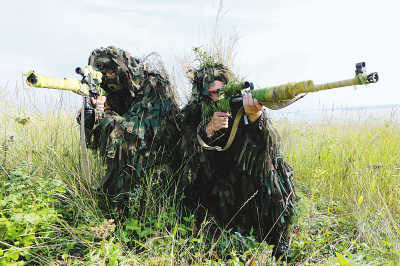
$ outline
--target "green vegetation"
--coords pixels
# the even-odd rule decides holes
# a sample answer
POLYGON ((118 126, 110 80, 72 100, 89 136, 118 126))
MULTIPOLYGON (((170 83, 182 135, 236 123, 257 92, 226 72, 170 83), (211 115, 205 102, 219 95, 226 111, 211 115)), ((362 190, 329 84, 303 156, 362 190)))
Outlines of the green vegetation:
POLYGON ((307 263, 338 262, 344 265, 347 260, 351 265, 358 264, 397 264, 400 260, 400 233, 399 229, 400 219, 400 126, 395 120, 378 122, 369 119, 363 122, 351 122, 311 124, 304 123, 297 126, 287 124, 281 128, 286 152, 286 157, 295 169, 297 190, 303 194, 300 204, 300 215, 295 226, 298 230, 293 237, 293 246, 302 262, 307 263))
MULTIPOLYGON (((211 234, 214 224, 209 220, 204 221, 201 228, 194 227, 194 217, 182 211, 179 202, 182 196, 179 191, 172 193, 164 187, 165 181, 150 173, 143 178, 143 182, 135 191, 135 196, 125 213, 127 218, 121 218, 118 212, 105 206, 102 196, 92 189, 92 185, 104 172, 103 163, 94 154, 90 154, 91 177, 87 181, 80 178, 79 129, 72 116, 61 113, 49 113, 45 115, 31 114, 27 116, 4 114, 0 118, 0 265, 48 264, 57 265, 111 265, 216 264, 243 265, 247 262, 273 264, 270 247, 264 243, 259 244, 250 237, 231 232, 215 235, 211 234)), ((308 123, 293 124, 282 121, 278 125, 286 158, 295 170, 295 182, 299 197, 298 213, 290 232, 290 246, 295 264, 357 265, 362 264, 397 264, 400 259, 400 127, 395 121, 314 124, 308 123)))

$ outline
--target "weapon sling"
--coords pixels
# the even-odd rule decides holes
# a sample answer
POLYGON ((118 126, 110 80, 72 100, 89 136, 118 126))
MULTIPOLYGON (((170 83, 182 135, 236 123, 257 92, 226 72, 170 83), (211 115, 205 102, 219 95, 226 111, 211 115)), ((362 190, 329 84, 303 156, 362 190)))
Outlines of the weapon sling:
POLYGON ((197 128, 197 138, 199 143, 203 148, 207 150, 224 151, 228 150, 233 142, 235 138, 239 124, 240 120, 243 116, 244 110, 243 106, 242 106, 236 115, 236 116, 233 123, 231 132, 227 142, 223 148, 219 146, 211 146, 205 143, 199 134, 199 131, 202 125, 201 123, 197 128))

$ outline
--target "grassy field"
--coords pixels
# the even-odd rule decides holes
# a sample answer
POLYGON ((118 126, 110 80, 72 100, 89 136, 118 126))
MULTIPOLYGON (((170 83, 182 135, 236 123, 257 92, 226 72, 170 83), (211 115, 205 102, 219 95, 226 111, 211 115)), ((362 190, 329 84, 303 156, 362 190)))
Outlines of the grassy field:
MULTIPOLYGON (((102 196, 90 188, 104 172, 104 166, 97 156, 90 154, 91 177, 87 180, 81 178, 79 143, 79 129, 72 115, 56 112, 43 115, 2 114, 0 120, 0 265, 48 264, 57 265, 78 265, 82 264, 111 265, 216 264, 243 265, 247 262, 258 264, 274 264, 268 244, 254 242, 251 237, 237 235, 232 232, 225 233, 218 239, 209 233, 210 221, 204 221, 203 226, 197 230, 193 230, 193 215, 183 216, 180 207, 179 198, 166 192, 157 178, 150 174, 143 178, 143 184, 135 190, 136 197, 129 209, 127 218, 121 220, 112 209, 102 207, 102 196)), ((400 260, 400 129, 398 122, 390 119, 386 121, 343 122, 336 121, 313 123, 280 121, 277 126, 282 138, 282 145, 286 158, 295 170, 295 184, 299 196, 297 216, 290 230, 290 246, 293 256, 293 263, 301 265, 318 264, 339 265, 377 265, 398 264, 400 260)))

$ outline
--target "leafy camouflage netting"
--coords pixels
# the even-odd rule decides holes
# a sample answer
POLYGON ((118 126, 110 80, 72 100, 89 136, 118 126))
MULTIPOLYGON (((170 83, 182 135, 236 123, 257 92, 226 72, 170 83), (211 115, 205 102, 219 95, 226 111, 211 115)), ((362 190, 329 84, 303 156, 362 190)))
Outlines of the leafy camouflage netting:
POLYGON ((176 121, 179 111, 174 92, 169 82, 166 72, 157 55, 153 53, 142 59, 133 57, 125 51, 112 47, 95 49, 89 59, 89 64, 102 72, 104 77, 101 85, 107 92, 105 112, 100 115, 94 128, 90 130, 87 139, 89 147, 99 151, 105 157, 107 165, 107 172, 102 181, 103 189, 113 198, 114 202, 118 203, 125 199, 133 190, 134 185, 138 183, 141 176, 147 174, 150 169, 159 174, 168 170, 170 165, 166 163, 165 158, 170 158, 179 135, 176 121))
MULTIPOLYGON (((279 136, 272 126, 265 109, 258 120, 246 126, 242 120, 239 125, 236 137, 230 149, 223 152, 204 150, 199 144, 197 138, 199 124, 205 125, 210 120, 203 115, 204 105, 213 104, 205 92, 211 82, 216 79, 226 82, 233 78, 231 72, 221 64, 211 61, 202 62, 198 68, 189 73, 193 83, 192 98, 190 102, 183 110, 183 135, 182 146, 185 151, 188 178, 185 192, 188 204, 194 203, 198 200, 209 210, 209 214, 215 217, 222 227, 228 224, 232 217, 236 217, 231 221, 232 228, 237 231, 246 233, 253 232, 258 240, 263 240, 267 236, 268 242, 276 244, 285 232, 294 211, 293 201, 295 196, 292 180, 293 172, 291 168, 283 159, 279 145, 279 136)), ((204 125, 199 133, 201 138, 209 145, 213 146, 217 145, 223 147, 227 140, 237 108, 232 106, 233 117, 229 121, 229 128, 217 131, 209 138, 205 132, 204 125)))

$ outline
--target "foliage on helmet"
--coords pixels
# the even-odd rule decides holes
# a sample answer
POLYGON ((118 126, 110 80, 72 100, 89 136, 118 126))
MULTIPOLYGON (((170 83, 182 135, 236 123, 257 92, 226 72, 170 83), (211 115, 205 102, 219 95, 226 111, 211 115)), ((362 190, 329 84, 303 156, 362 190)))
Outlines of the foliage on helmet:
POLYGON ((196 67, 190 66, 187 70, 187 76, 191 81, 193 85, 192 90, 192 100, 200 100, 208 98, 208 88, 215 80, 219 80, 226 83, 234 78, 232 73, 230 69, 223 64, 222 62, 218 62, 217 57, 212 55, 198 47, 192 49, 195 55, 194 63, 198 65, 196 67))

